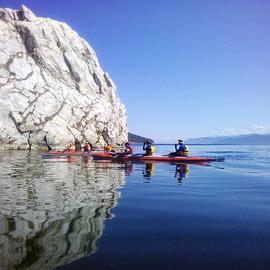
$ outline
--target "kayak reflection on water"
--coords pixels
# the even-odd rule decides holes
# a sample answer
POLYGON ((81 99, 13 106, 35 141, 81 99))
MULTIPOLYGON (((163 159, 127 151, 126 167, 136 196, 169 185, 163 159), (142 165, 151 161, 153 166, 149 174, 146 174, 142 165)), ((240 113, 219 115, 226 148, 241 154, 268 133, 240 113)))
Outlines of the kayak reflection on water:
MULTIPOLYGON (((185 164, 180 163, 178 164, 171 164, 176 166, 175 171, 175 175, 174 175, 177 180, 178 184, 182 184, 184 178, 188 176, 190 171, 189 165, 184 163, 185 164)), ((146 165, 145 166, 143 170, 143 174, 144 182, 146 183, 150 183, 151 179, 151 177, 154 177, 155 175, 155 162, 148 162, 144 164, 146 165)))

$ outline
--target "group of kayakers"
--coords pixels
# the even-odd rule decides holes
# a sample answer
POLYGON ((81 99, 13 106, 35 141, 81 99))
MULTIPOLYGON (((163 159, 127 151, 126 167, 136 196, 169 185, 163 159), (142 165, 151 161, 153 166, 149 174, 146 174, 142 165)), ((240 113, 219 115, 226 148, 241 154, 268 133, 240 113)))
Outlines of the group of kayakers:
POLYGON ((65 151, 72 152, 77 151, 81 151, 83 148, 83 151, 87 152, 92 151, 93 147, 92 144, 88 143, 84 143, 86 144, 82 147, 76 147, 76 144, 74 143, 70 143, 66 149, 63 150, 65 151))
MULTIPOLYGON (((129 155, 132 155, 134 151, 129 142, 127 142, 126 141, 124 150, 120 153, 116 153, 111 144, 105 145, 103 150, 107 152, 115 153, 115 156, 116 157, 121 157, 129 155)), ((170 153, 169 156, 173 157, 182 156, 188 156, 189 154, 189 150, 188 146, 183 143, 183 140, 179 139, 177 143, 175 145, 175 151, 170 153)), ((143 149, 146 153, 143 155, 150 156, 154 155, 155 149, 154 145, 152 141, 146 140, 143 144, 143 149)), ((93 150, 93 146, 89 143, 85 143, 85 144, 82 148, 84 152, 88 152, 93 150)), ((69 144, 69 146, 64 150, 67 151, 71 151, 71 152, 75 151, 79 151, 82 149, 77 149, 75 144, 69 144)))
MULTIPOLYGON (((172 152, 168 155, 172 157, 181 156, 188 156, 189 154, 189 150, 188 146, 183 143, 183 140, 179 139, 177 143, 175 145, 175 152, 172 152)), ((155 149, 153 143, 149 141, 145 141, 143 145, 143 150, 145 150, 145 155, 150 156, 154 154, 155 149)))

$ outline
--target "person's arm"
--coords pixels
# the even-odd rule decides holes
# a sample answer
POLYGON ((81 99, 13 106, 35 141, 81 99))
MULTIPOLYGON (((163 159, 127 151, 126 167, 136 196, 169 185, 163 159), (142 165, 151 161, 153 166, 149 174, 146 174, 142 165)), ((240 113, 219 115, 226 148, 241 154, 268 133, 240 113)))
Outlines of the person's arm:
POLYGON ((181 144, 179 147, 179 151, 185 151, 185 147, 184 144, 181 144))
POLYGON ((146 150, 145 143, 145 141, 143 145, 143 150, 146 150))

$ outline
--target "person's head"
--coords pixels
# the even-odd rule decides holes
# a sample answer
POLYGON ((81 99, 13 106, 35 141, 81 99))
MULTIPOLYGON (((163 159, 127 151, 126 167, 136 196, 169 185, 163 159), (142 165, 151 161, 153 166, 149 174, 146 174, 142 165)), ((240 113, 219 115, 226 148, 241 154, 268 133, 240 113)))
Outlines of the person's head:
POLYGON ((183 140, 179 139, 178 142, 178 144, 182 144, 183 142, 183 140))
POLYGON ((129 142, 126 142, 125 145, 125 147, 129 147, 130 146, 129 142))

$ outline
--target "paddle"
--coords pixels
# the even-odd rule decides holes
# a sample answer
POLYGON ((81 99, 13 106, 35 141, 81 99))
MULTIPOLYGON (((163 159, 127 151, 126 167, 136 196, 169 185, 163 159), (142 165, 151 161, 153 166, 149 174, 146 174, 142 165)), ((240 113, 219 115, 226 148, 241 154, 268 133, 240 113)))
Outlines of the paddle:
POLYGON ((165 155, 160 155, 166 157, 168 157, 172 158, 176 157, 169 154, 163 154, 165 155))

